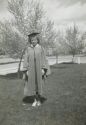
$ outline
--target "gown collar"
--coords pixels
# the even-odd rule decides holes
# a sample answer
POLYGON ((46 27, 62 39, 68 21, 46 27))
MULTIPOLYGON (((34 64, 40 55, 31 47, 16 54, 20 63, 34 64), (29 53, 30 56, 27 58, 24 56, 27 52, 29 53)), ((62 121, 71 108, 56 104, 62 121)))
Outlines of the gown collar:
POLYGON ((34 48, 40 46, 38 45, 40 44, 36 44, 36 46, 34 47, 31 43, 31 47, 34 48))

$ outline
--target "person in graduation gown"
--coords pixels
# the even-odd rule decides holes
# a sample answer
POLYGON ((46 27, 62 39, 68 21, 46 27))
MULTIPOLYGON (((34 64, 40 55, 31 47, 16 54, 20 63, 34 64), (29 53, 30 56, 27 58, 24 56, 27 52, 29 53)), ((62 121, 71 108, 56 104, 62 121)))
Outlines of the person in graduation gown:
POLYGON ((44 48, 40 45, 38 37, 38 33, 33 33, 29 35, 28 34, 30 44, 28 45, 26 50, 25 52, 23 66, 24 75, 26 80, 24 90, 24 95, 26 96, 30 96, 35 95, 34 102, 33 101, 32 106, 40 106, 41 104, 40 99, 40 95, 43 95, 44 91, 43 92, 44 84, 44 80, 46 76, 50 74, 50 70, 47 59, 46 58, 45 52, 44 48))

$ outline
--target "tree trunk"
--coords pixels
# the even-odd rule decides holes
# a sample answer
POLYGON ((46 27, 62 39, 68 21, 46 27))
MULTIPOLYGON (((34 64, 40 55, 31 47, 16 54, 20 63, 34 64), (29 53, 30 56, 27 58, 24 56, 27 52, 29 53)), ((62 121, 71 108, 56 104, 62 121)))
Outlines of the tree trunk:
POLYGON ((73 53, 72 62, 73 63, 74 63, 74 59, 75 55, 73 53))
POLYGON ((58 64, 58 53, 56 56, 56 64, 58 64))
POLYGON ((20 59, 20 61, 18 67, 18 78, 20 78, 20 69, 23 56, 23 53, 20 59))
POLYGON ((18 68, 18 78, 20 78, 20 69, 23 56, 27 47, 28 43, 27 43, 23 51, 22 52, 19 63, 18 68))

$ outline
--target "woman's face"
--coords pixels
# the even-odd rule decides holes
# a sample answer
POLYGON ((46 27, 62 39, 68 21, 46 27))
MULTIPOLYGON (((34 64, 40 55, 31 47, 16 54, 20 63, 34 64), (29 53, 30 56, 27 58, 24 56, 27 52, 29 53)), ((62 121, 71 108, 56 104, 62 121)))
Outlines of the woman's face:
POLYGON ((32 37, 31 40, 31 44, 34 46, 36 46, 38 42, 36 37, 32 37))

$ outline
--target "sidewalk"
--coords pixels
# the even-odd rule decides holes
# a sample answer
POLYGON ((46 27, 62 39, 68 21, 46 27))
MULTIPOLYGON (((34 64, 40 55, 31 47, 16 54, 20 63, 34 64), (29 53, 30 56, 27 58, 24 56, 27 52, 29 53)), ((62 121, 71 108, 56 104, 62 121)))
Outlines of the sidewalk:
POLYGON ((0 58, 0 65, 6 64, 19 62, 19 59, 7 58, 0 58))

